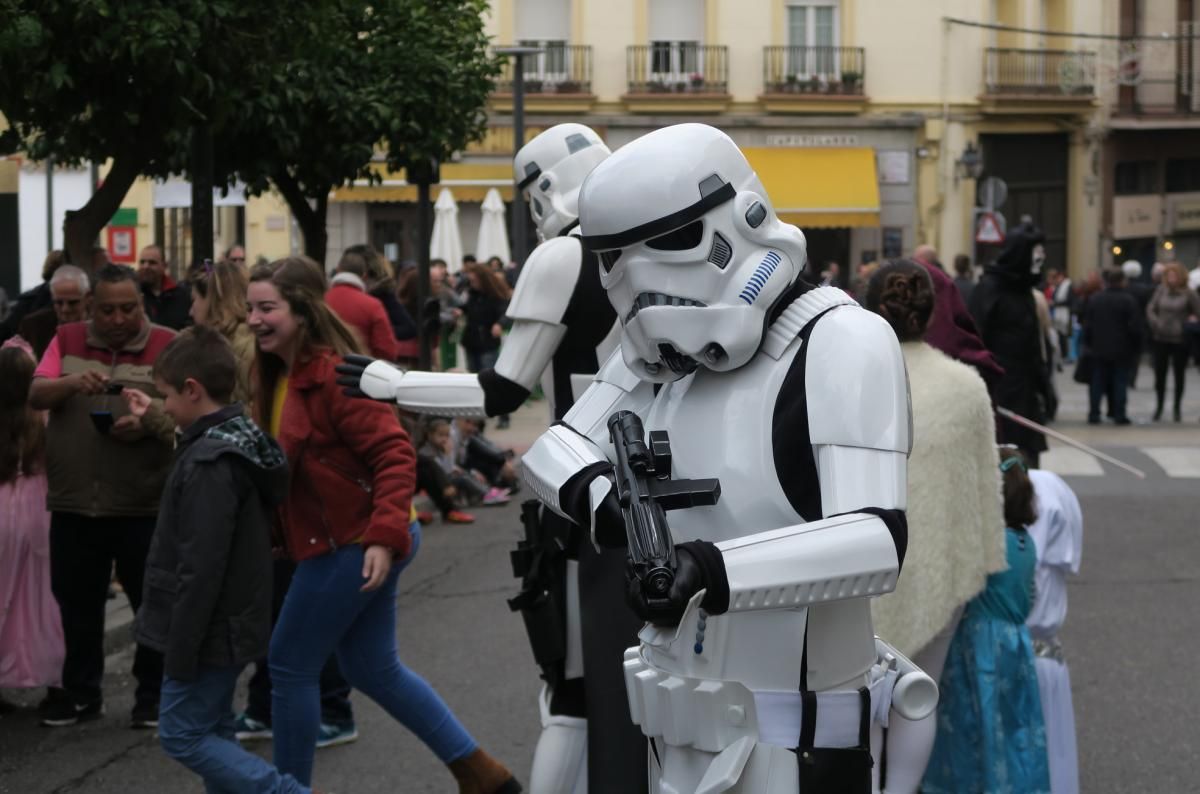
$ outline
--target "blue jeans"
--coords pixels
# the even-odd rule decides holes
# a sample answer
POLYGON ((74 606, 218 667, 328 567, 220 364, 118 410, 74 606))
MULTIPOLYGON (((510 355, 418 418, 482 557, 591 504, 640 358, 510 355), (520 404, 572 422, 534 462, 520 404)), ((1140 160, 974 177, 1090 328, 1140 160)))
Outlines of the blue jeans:
POLYGON ((196 680, 187 682, 164 676, 161 691, 158 733, 161 745, 168 756, 184 765, 203 778, 207 794, 309 794, 309 789, 259 757, 244 750, 236 741, 232 701, 241 666, 225 667, 200 667, 196 680))
POLYGON ((299 563, 272 637, 269 658, 273 688, 274 759, 278 768, 306 784, 310 782, 320 719, 319 674, 329 654, 335 651, 345 678, 421 739, 446 764, 464 757, 476 749, 477 744, 430 685, 399 662, 396 635, 396 590, 399 574, 415 556, 420 543, 420 527, 412 524, 412 553, 395 565, 382 586, 372 592, 361 592, 364 549, 357 543, 299 563))

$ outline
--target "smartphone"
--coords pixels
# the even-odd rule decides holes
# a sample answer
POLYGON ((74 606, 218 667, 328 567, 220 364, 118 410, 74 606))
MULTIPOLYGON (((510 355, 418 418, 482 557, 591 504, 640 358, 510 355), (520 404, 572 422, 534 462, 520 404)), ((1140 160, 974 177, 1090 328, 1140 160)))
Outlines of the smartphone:
POLYGON ((102 434, 108 434, 114 423, 114 418, 111 411, 90 411, 90 417, 98 432, 102 434))
POLYGON ((104 393, 108 395, 120 395, 125 387, 121 383, 110 382, 105 386, 104 393))

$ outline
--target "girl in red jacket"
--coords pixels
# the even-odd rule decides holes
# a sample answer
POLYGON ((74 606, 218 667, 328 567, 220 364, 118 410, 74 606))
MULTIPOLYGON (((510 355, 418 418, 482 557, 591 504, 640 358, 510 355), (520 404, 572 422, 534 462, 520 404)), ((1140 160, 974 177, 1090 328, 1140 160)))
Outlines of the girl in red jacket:
POLYGON ((283 546, 298 565, 272 637, 269 658, 273 690, 274 760, 279 769, 309 784, 320 720, 319 677, 326 658, 335 651, 345 678, 425 742, 456 776, 462 794, 515 794, 522 789, 507 770, 480 749, 437 693, 398 660, 396 640, 396 587, 398 576, 419 548, 420 529, 410 510, 415 481, 415 454, 408 437, 388 405, 345 397, 337 384, 335 367, 342 355, 358 351, 355 338, 324 303, 324 277, 315 261, 292 257, 254 268, 248 292, 248 322, 257 342, 257 415, 278 440, 289 461, 291 483, 282 514, 283 546))

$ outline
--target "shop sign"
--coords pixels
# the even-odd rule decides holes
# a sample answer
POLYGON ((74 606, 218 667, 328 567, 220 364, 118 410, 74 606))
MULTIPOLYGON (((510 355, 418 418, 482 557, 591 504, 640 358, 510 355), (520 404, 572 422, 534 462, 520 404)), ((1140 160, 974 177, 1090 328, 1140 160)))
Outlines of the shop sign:
POLYGON ((822 147, 845 148, 860 146, 857 134, 767 134, 766 139, 766 145, 773 147, 822 147))
POLYGON ((1175 232, 1200 231, 1200 197, 1195 198, 1183 199, 1176 199, 1173 204, 1173 213, 1172 230, 1175 232))
POLYGON ((1139 195, 1135 196, 1119 196, 1113 198, 1113 239, 1123 239, 1146 237, 1156 237, 1161 233, 1163 201, 1161 195, 1139 195))

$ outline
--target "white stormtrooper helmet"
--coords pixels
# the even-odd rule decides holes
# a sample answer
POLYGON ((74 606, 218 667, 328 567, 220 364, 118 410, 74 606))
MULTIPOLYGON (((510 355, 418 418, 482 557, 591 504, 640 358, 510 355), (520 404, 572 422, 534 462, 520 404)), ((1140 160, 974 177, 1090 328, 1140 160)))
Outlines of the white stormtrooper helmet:
POLYGON ((595 166, 610 155, 611 151, 591 128, 578 123, 563 123, 547 129, 519 150, 514 160, 514 173, 518 189, 526 191, 532 217, 543 240, 557 236, 573 227, 578 221, 578 194, 583 181, 595 166))
POLYGON ((630 143, 595 168, 582 187, 579 200, 581 230, 585 246, 598 253, 602 267, 601 280, 623 326, 621 348, 627 365, 646 380, 661 382, 676 380, 700 367, 726 372, 748 363, 760 345, 772 305, 800 275, 806 262, 806 241, 799 229, 779 221, 758 177, 733 141, 720 130, 701 124, 681 124, 656 130, 630 143))

